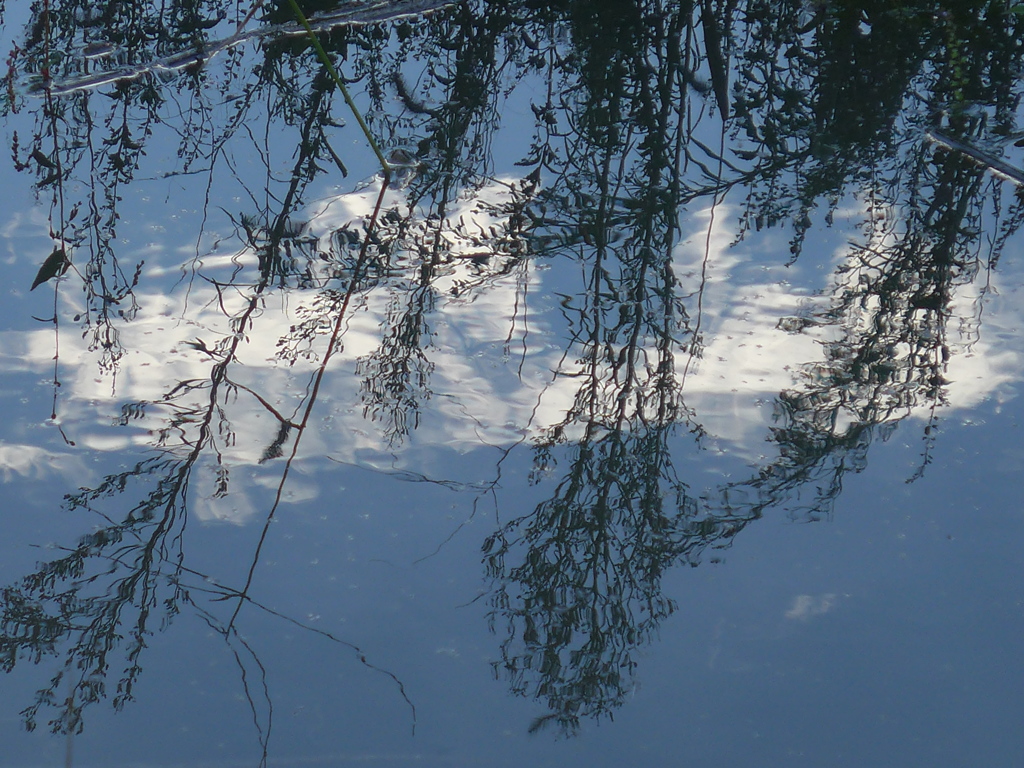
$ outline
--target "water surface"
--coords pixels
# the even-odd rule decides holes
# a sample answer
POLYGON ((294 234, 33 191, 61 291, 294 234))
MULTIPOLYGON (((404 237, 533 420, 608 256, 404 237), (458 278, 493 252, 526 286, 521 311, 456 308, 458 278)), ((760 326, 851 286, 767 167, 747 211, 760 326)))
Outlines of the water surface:
POLYGON ((386 173, 289 5, 49 3, 4 6, 3 189, 0 246, 7 278, 0 351, 2 505, 0 766, 475 765, 1011 766, 1022 752, 1020 478, 1021 285, 1021 13, 1003 4, 884 8, 794 3, 317 3, 302 7, 389 163, 386 173))

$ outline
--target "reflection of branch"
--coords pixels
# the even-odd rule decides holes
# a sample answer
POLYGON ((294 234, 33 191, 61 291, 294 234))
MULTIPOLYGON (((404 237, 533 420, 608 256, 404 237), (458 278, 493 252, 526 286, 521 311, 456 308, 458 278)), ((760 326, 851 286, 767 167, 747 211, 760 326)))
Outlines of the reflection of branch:
POLYGON ((376 351, 359 362, 357 373, 364 376, 361 388, 364 405, 364 415, 374 420, 382 417, 385 421, 384 433, 390 446, 395 447, 413 430, 419 425, 421 403, 430 398, 429 379, 434 366, 427 358, 423 349, 431 334, 425 318, 434 307, 434 295, 429 271, 418 289, 402 292, 388 309, 380 345, 376 351), (402 299, 408 300, 407 306, 402 306, 402 299))
MULTIPOLYGON (((321 358, 320 364, 313 375, 305 408, 301 420, 297 426, 297 436, 292 445, 291 452, 285 464, 272 507, 269 511, 255 550, 245 583, 240 595, 247 596, 252 583, 266 537, 283 494, 284 487, 303 435, 308 424, 329 362, 338 348, 342 330, 347 320, 347 311, 357 287, 361 282, 360 278, 367 260, 371 240, 368 235, 364 240, 359 256, 354 268, 353 278, 344 294, 339 297, 331 313, 335 318, 326 349, 321 358)), ((386 180, 382 185, 373 213, 367 225, 368 234, 372 232, 387 189, 386 180)), ((232 629, 244 602, 241 596, 227 627, 232 629)))
MULTIPOLYGON (((549 494, 531 510, 517 510, 486 542, 491 625, 504 631, 497 668, 514 691, 548 707, 532 727, 578 728, 582 718, 611 716, 631 687, 639 650, 674 608, 661 577, 721 546, 774 504, 811 519, 831 513, 847 473, 864 467, 872 443, 916 409, 928 409, 923 473, 945 399, 948 332, 955 290, 978 269, 973 252, 988 221, 999 221, 1001 239, 1020 225, 1021 213, 982 210, 982 174, 960 154, 998 169, 987 151, 993 141, 965 106, 971 93, 991 100, 999 131, 1012 136, 1018 29, 972 29, 969 45, 921 3, 899 8, 909 27, 876 21, 869 36, 850 4, 818 4, 809 23, 806 2, 485 4, 486 24, 465 4, 388 34, 335 26, 440 6, 438 0, 351 2, 319 21, 334 55, 361 52, 347 61, 373 105, 373 128, 408 155, 414 176, 400 192, 385 183, 369 219, 317 238, 295 220, 322 166, 346 172, 328 137, 339 124, 331 118, 330 79, 313 69, 293 25, 259 29, 207 41, 207 31, 223 21, 173 1, 158 17, 149 8, 124 20, 57 0, 35 17, 44 55, 60 45, 72 54, 39 58, 35 40, 11 68, 54 67, 36 135, 16 161, 50 194, 55 253, 71 256, 86 289, 85 324, 104 367, 114 370, 121 353, 118 319, 131 320, 138 274, 118 266, 119 199, 135 183, 148 135, 182 104, 177 178, 208 169, 207 207, 223 180, 240 181, 248 212, 229 216, 242 243, 228 279, 207 275, 197 245, 192 278, 216 294, 204 308, 229 327, 215 347, 197 346, 209 373, 168 384, 164 395, 123 407, 123 418, 159 418, 152 458, 69 499, 110 524, 3 593, 1 649, 11 666, 16 660, 64 653, 66 702, 57 702, 58 675, 26 713, 58 708, 57 729, 81 728, 81 709, 105 694, 103 674, 115 649, 127 655, 116 707, 131 697, 155 607, 166 623, 186 604, 226 639, 242 674, 265 760, 273 716, 262 663, 238 634, 243 608, 269 609, 251 598, 271 524, 276 517, 329 368, 357 306, 386 307, 379 343, 355 360, 366 416, 382 422, 384 439, 396 450, 436 398, 432 337, 444 305, 464 306, 498 286, 515 286, 511 321, 503 345, 521 337, 526 359, 526 289, 540 260, 572 263, 583 277, 576 292, 561 285, 566 347, 538 401, 573 386, 572 402, 557 424, 528 424, 536 439, 532 483, 549 494), (702 351, 711 231, 727 193, 743 192, 742 232, 790 221, 794 259, 810 226, 810 210, 858 195, 867 203, 862 242, 851 250, 828 311, 787 327, 836 326, 824 359, 779 396, 770 436, 780 455, 752 477, 696 499, 673 451, 684 432, 700 437, 700 420, 683 395, 693 363, 702 351), (229 602, 227 622, 195 606, 183 566, 187 490, 204 453, 217 471, 215 498, 228 494, 227 448, 241 435, 231 404, 275 417, 256 447, 262 464, 287 456, 241 589, 216 589, 214 600, 229 602), (304 396, 289 418, 272 393, 236 382, 238 362, 277 290, 308 298, 278 343, 279 361, 312 365, 304 396), (537 73, 536 122, 517 182, 495 179, 493 145, 508 90, 537 73), (686 296, 676 273, 681 211, 712 203, 699 286, 686 296), (74 55, 97 27, 119 43, 111 66, 74 55), (709 76, 721 121, 744 145, 707 145, 709 76), (269 138, 280 124, 297 127, 285 181, 269 138), (251 71, 246 57, 224 56, 223 73, 200 67, 220 50, 261 39, 251 71), (944 110, 943 149, 921 147, 919 128, 944 110), (152 481, 124 520, 106 510, 142 481, 152 481), (254 187, 242 182, 235 158, 253 158, 267 175, 254 187), (63 210, 72 179, 84 185, 82 204, 63 210), (259 274, 242 279, 244 255, 259 259, 259 274)), ((414 473, 388 474, 497 499, 505 446, 493 481, 459 484, 414 473)))
MULTIPOLYGON (((50 84, 47 90, 54 95, 68 95, 112 84, 120 85, 156 73, 175 73, 203 66, 219 54, 246 43, 263 40, 304 36, 309 33, 300 21, 284 24, 262 25, 256 29, 245 30, 242 24, 234 34, 220 39, 203 41, 199 46, 176 51, 143 63, 104 70, 50 84)), ((346 7, 314 17, 308 24, 312 33, 322 33, 343 25, 370 25, 428 12, 453 4, 451 0, 377 0, 373 2, 347 3, 346 7)))
POLYGON ((1006 178, 1019 186, 1024 185, 1024 171, 994 155, 957 139, 936 128, 931 130, 926 134, 926 138, 937 144, 964 155, 979 164, 1006 178))
MULTIPOLYGON (((886 438, 901 420, 923 406, 927 415, 922 463, 908 481, 919 478, 930 462, 940 407, 945 404, 946 368, 952 355, 946 326, 953 317, 951 304, 957 286, 974 278, 977 268, 973 244, 982 217, 981 172, 956 154, 915 152, 902 172, 918 181, 929 204, 908 209, 901 232, 869 208, 868 215, 875 224, 868 243, 852 243, 846 263, 841 267, 831 307, 809 325, 829 322, 841 324, 842 336, 826 343, 824 361, 807 367, 801 386, 780 393, 775 407, 778 426, 772 427, 772 440, 779 446, 780 457, 751 480, 727 486, 723 491, 746 489, 754 495, 745 502, 756 515, 771 506, 786 504, 793 514, 810 520, 830 516, 847 472, 859 472, 866 466, 868 449, 876 437, 886 438)), ((794 328, 798 333, 806 326, 799 322, 794 328)))
POLYGON ((534 728, 553 722, 568 733, 578 729, 581 719, 611 716, 631 689, 637 647, 649 641, 662 620, 674 612, 674 603, 662 594, 661 575, 678 562, 695 561, 708 540, 696 516, 696 505, 673 468, 669 440, 672 428, 637 428, 632 432, 612 431, 594 441, 587 439, 569 450, 569 466, 551 498, 487 538, 484 549, 489 574, 496 582, 490 597, 492 628, 503 630, 502 661, 494 665, 517 694, 542 700, 551 714, 535 720, 534 728))
POLYGON ((266 410, 280 423, 282 427, 296 428, 298 425, 283 415, 270 403, 261 395, 251 388, 242 384, 232 381, 229 378, 228 382, 232 387, 246 392, 253 396, 260 404, 266 410))
MULTIPOLYGON (((82 708, 107 696, 105 680, 111 652, 122 643, 121 625, 129 623, 125 616, 129 607, 136 609, 136 618, 128 627, 128 641, 125 652, 126 665, 113 700, 116 709, 132 699, 134 686, 141 671, 139 659, 149 633, 150 610, 162 604, 166 621, 174 616, 187 595, 175 586, 169 598, 157 600, 159 564, 180 560, 180 552, 174 556, 167 546, 178 546, 185 521, 181 504, 191 462, 160 458, 142 462, 133 470, 111 477, 95 489, 68 498, 70 508, 89 508, 98 500, 122 492, 129 481, 152 473, 167 474, 156 482, 156 488, 130 511, 123 521, 83 537, 76 548, 63 557, 42 565, 38 570, 2 592, 0 647, 5 669, 11 670, 19 658, 32 658, 37 662, 45 655, 57 655, 59 643, 69 642, 64 668, 24 711, 28 727, 33 729, 40 707, 55 705, 54 695, 66 673, 75 668, 81 672, 73 684, 73 694, 49 725, 56 732, 76 732, 82 729, 82 708), (89 594, 107 578, 112 580, 105 594, 89 594), (110 560, 106 570, 90 572, 99 558, 110 560), (105 554, 112 549, 112 560, 105 554)), ((173 584, 176 571, 173 567, 168 580, 173 584)))
POLYGON ((327 455, 328 460, 336 464, 371 472, 402 482, 421 483, 436 485, 455 492, 478 491, 491 491, 493 483, 470 483, 451 480, 434 478, 415 472, 407 470, 386 470, 343 461, 327 455))

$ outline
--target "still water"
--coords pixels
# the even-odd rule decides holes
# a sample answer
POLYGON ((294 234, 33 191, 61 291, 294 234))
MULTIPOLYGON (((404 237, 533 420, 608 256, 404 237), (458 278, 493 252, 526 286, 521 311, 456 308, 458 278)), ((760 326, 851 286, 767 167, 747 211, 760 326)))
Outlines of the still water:
POLYGON ((1023 10, 1009 3, 881 6, 791 2, 316 2, 301 6, 366 124, 368 138, 290 4, 42 2, 4 5, 0 249, 6 279, 0 338, 0 518, 5 533, 0 568, 0 766, 828 766, 1015 766, 1024 752, 1024 630, 1021 381, 1024 376, 1020 83, 1024 54, 1023 10))

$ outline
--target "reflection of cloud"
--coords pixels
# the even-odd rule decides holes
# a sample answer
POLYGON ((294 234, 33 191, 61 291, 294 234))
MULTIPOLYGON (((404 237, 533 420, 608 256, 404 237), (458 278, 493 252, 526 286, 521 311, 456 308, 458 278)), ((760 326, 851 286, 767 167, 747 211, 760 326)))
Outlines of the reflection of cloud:
MULTIPOLYGON (((251 517, 270 508, 277 496, 281 483, 281 473, 275 466, 244 463, 229 465, 204 460, 197 466, 194 479, 190 484, 190 510, 201 520, 240 524, 247 522, 251 517)), ((280 504, 299 503, 320 497, 320 490, 310 477, 297 468, 289 477, 281 492, 280 504)))
POLYGON ((800 595, 794 597, 792 605, 784 614, 787 619, 806 621, 812 617, 826 614, 835 607, 837 595, 833 593, 826 593, 818 596, 800 595))
MULTIPOLYGON (((442 265, 430 286, 438 309, 425 317, 431 332, 424 340, 424 350, 434 368, 420 425, 408 441, 415 444, 443 445, 466 451, 485 443, 504 444, 523 439, 522 426, 534 418, 537 429, 558 420, 571 404, 575 383, 549 388, 539 406, 542 391, 550 383, 561 352, 550 344, 533 346, 507 365, 507 343, 515 309, 523 291, 536 292, 540 286, 538 270, 525 268, 518 273, 491 276, 482 288, 461 299, 454 288, 487 273, 471 261, 473 235, 501 225, 495 214, 509 185, 499 183, 453 208, 449 216, 457 228, 445 235, 451 263, 442 265)), ((189 344, 197 340, 210 349, 232 333, 230 317, 242 314, 249 299, 244 290, 223 290, 199 278, 186 291, 135 293, 141 309, 134 320, 119 327, 119 341, 126 351, 114 380, 96 371, 96 354, 78 334, 62 335, 60 359, 64 426, 79 444, 98 451, 124 448, 129 441, 146 446, 186 402, 178 399, 173 410, 157 404, 179 381, 206 382, 218 359, 189 344), (119 430, 110 427, 125 403, 149 403, 119 430)), ((278 341, 288 336, 297 322, 296 308, 314 303, 318 290, 293 290, 283 297, 266 299, 229 372, 233 389, 223 403, 230 431, 216 436, 217 466, 230 467, 241 483, 231 485, 231 496, 254 481, 243 468, 257 466, 280 427, 278 419, 249 392, 256 392, 287 418, 294 418, 306 396, 316 361, 280 359, 278 341)), ((303 437, 303 456, 328 454, 341 461, 393 464, 388 443, 364 416, 358 360, 375 352, 381 341, 381 329, 396 294, 409 286, 402 282, 396 291, 372 289, 349 315, 341 350, 332 360, 317 405, 318 422, 303 437)), ((317 206, 304 233, 322 239, 367 217, 377 194, 372 188, 333 198, 317 206)), ((4 334, 0 341, 0 357, 8 371, 42 371, 53 364, 53 331, 4 334)), ((212 253, 202 258, 198 271, 201 277, 227 282, 238 269, 237 281, 255 280, 259 267, 253 253, 212 253)), ((196 500, 219 519, 238 519, 251 504, 218 496, 214 468, 202 468, 195 483, 196 500)), ((164 266, 147 271, 146 278, 176 282, 183 271, 164 266)), ((530 332, 538 339, 546 334, 540 318, 530 318, 530 332)), ((191 404, 201 410, 209 392, 205 388, 194 393, 191 404)), ((398 193, 390 192, 387 207, 404 208, 398 193)), ((317 355, 324 353, 325 335, 311 345, 317 355)))
POLYGON ((794 385, 799 366, 820 357, 820 343, 813 335, 788 333, 778 327, 780 318, 797 315, 810 299, 810 290, 790 283, 796 269, 777 264, 768 267, 755 251, 755 245, 745 242, 735 244, 736 234, 729 229, 736 213, 727 205, 718 206, 705 270, 702 264, 706 257, 708 210, 694 214, 694 234, 679 245, 674 256, 683 294, 695 294, 702 289, 701 332, 704 344, 699 357, 688 362, 689 369, 684 396, 687 405, 696 412, 698 420, 709 434, 729 444, 729 452, 754 459, 764 448, 763 441, 772 413, 771 407, 761 407, 781 391, 794 385))
MULTIPOLYGON (((395 266, 350 312, 341 350, 331 362, 299 458, 328 455, 341 462, 425 471, 423 446, 469 451, 483 444, 502 445, 540 435, 565 417, 583 380, 570 372, 577 349, 565 357, 562 310, 554 296, 579 294, 579 263, 571 259, 513 261, 506 255, 479 262, 474 256, 488 249, 488 233, 503 231, 511 184, 498 181, 452 206, 444 226, 421 215, 408 225, 442 239, 445 260, 431 277, 422 352, 431 367, 429 388, 420 393, 418 425, 396 452, 378 425, 365 418, 360 362, 379 348, 383 328, 417 284, 421 256, 412 248, 391 255, 395 266)), ((806 316, 809 303, 830 301, 814 291, 827 286, 799 286, 800 266, 767 265, 754 248, 765 248, 765 239, 735 243, 733 212, 720 205, 710 239, 706 235, 709 211, 690 214, 691 237, 680 242, 673 257, 681 295, 687 295, 692 329, 700 291, 702 348, 692 361, 677 347, 676 376, 686 373, 684 402, 720 448, 742 461, 757 460, 765 450, 773 400, 781 390, 799 386, 798 373, 823 357, 823 328, 785 329, 779 319, 806 316)), ((183 274, 199 274, 187 289, 135 293, 141 308, 136 319, 117 328, 125 352, 115 379, 97 373, 96 353, 78 333, 62 333, 60 355, 63 424, 73 440, 96 451, 154 444, 154 435, 177 411, 153 404, 130 416, 125 427, 111 428, 124 403, 157 403, 180 381, 208 382, 217 358, 189 345, 199 339, 211 349, 234 333, 231 317, 240 315, 250 299, 244 288, 224 289, 228 281, 256 281, 259 269, 254 253, 217 251, 179 267, 150 267, 142 284, 175 283, 183 274)), ((316 360, 283 361, 278 345, 301 319, 297 308, 313 306, 320 291, 294 289, 285 294, 268 290, 230 370, 230 392, 220 393, 227 430, 214 436, 217 466, 231 467, 230 494, 219 493, 214 468, 202 468, 194 490, 197 511, 212 518, 241 521, 263 506, 274 464, 266 456, 282 426, 277 414, 292 420, 301 412, 316 360)), ((990 291, 983 334, 963 338, 950 363, 949 408, 970 407, 989 396, 1011 396, 1022 366, 1016 309, 990 291)), ((377 196, 372 187, 332 197, 309 208, 302 236, 324 243, 344 229, 357 235, 377 196)), ((53 333, 50 329, 0 335, 0 362, 6 371, 42 371, 53 365, 53 333)), ((56 460, 44 451, 19 449, 0 461, 4 473, 42 471, 56 460)), ((956 308, 969 319, 981 302, 972 285, 959 289, 956 308)), ((209 389, 198 389, 175 406, 209 407, 209 389)), ((390 191, 386 207, 408 211, 402 191, 390 191)), ((310 349, 321 355, 327 339, 321 334, 310 349)), ((62 301, 77 301, 75 291, 61 291, 62 301)), ((162 260, 160 254, 146 254, 150 265, 162 260)))
POLYGON ((951 407, 964 409, 974 407, 988 399, 995 398, 1001 402, 1017 397, 1016 385, 1024 376, 1024 357, 1019 330, 1024 322, 1018 296, 1003 297, 990 286, 985 287, 976 282, 958 288, 954 301, 950 328, 955 353, 950 357, 946 376, 948 380, 947 393, 951 407), (985 315, 979 329, 975 316, 981 312, 983 306, 985 315), (956 326, 957 318, 961 318, 959 327, 956 326))
POLYGON ((84 467, 80 459, 71 455, 52 452, 32 445, 0 443, 0 474, 4 483, 13 481, 15 475, 34 480, 56 477, 65 478, 69 476, 80 478, 84 476, 84 467))

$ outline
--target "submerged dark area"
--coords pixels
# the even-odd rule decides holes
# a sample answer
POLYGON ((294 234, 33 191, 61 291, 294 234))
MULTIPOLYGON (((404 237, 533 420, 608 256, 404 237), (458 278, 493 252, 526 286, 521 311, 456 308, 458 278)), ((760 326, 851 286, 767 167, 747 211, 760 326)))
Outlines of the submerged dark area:
POLYGON ((1020 635, 1022 629, 1019 386, 1024 374, 1022 237, 1024 4, 992 3, 696 2, 307 2, 298 5, 355 102, 352 110, 290 3, 43 1, 2 3, 4 184, 9 204, 0 225, 7 288, 2 337, 0 644, 3 664, 0 765, 511 765, 1009 766, 1023 752, 1020 635), (383 168, 359 124, 361 119, 387 162, 383 168))

